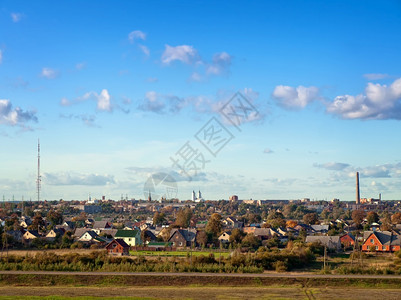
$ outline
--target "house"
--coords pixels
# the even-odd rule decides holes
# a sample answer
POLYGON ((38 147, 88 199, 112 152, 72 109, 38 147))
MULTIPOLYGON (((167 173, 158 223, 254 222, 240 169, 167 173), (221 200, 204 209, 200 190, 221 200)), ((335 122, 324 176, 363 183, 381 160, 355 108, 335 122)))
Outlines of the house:
POLYGON ((20 226, 26 229, 26 228, 32 224, 32 220, 31 219, 27 217, 23 217, 20 223, 20 226))
POLYGON ((78 238, 78 241, 83 242, 92 243, 105 243, 106 241, 105 239, 101 237, 93 231, 86 231, 82 236, 78 238))
POLYGON ((92 230, 89 228, 76 228, 74 233, 73 236, 75 239, 79 239, 85 232, 90 231, 92 230))
POLYGON ((327 233, 329 229, 329 225, 310 225, 310 226, 314 233, 322 234, 326 234, 327 233))
POLYGON ((275 236, 278 236, 278 233, 274 230, 270 228, 255 228, 254 232, 253 233, 255 236, 262 240, 266 240, 275 236))
POLYGON ((118 230, 115 235, 114 238, 123 240, 127 245, 132 246, 136 246, 141 244, 141 240, 140 231, 138 230, 118 230))
POLYGON ((54 241, 58 236, 61 237, 64 235, 65 231, 63 228, 58 228, 60 229, 53 229, 48 232, 45 237, 47 241, 54 241))
POLYGON ((352 234, 348 233, 345 234, 341 236, 340 237, 341 244, 345 247, 343 248, 348 248, 354 245, 355 243, 355 238, 352 234))
POLYGON ((224 225, 228 228, 232 229, 239 228, 243 228, 244 225, 243 222, 239 222, 235 217, 229 216, 231 217, 227 217, 224 221, 223 219, 223 225, 224 225))
POLYGON ((10 230, 6 232, 11 238, 12 236, 12 240, 16 242, 22 242, 22 239, 24 232, 25 234, 25 230, 10 230))
POLYGON ((39 238, 40 236, 40 234, 35 230, 28 230, 23 234, 22 239, 22 241, 28 243, 29 243, 35 239, 39 238))
POLYGON ((111 222, 102 220, 103 221, 95 221, 93 225, 93 229, 104 230, 112 229, 113 226, 111 222))
POLYGON ((364 231, 364 241, 362 245, 362 251, 370 251, 374 249, 374 251, 383 252, 392 252, 397 251, 401 249, 401 235, 394 235, 393 232, 385 231, 364 231))
POLYGON ((123 239, 115 239, 112 241, 105 247, 108 253, 112 255, 118 255, 120 256, 125 255, 129 255, 129 251, 130 247, 127 243, 125 243, 123 239))
POLYGON ((341 245, 340 236, 307 236, 305 242, 308 243, 312 243, 317 242, 325 246, 329 249, 337 251, 340 251, 341 249, 341 245))
POLYGON ((224 231, 218 238, 219 241, 223 243, 229 243, 229 239, 231 235, 231 231, 224 231))
POLYGON ((170 238, 169 238, 168 242, 170 242, 176 247, 184 247, 191 246, 195 244, 196 236, 197 231, 194 229, 173 229, 170 234, 170 238))

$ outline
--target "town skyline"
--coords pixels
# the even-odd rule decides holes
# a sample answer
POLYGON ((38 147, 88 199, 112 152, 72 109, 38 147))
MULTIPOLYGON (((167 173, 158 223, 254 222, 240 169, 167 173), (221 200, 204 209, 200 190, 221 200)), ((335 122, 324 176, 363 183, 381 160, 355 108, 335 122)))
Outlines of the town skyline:
POLYGON ((150 4, 132 2, 115 4, 104 1, 79 3, 42 1, 38 3, 23 1, 3 1, 0 5, 0 178, 0 193, 8 200, 14 197, 36 200, 37 158, 37 140, 41 142, 41 200, 85 199, 90 195, 118 200, 122 194, 137 199, 145 199, 146 183, 153 174, 170 174, 177 186, 177 199, 190 199, 191 192, 201 190, 206 199, 220 200, 236 194, 242 199, 309 199, 355 201, 355 172, 360 172, 361 198, 377 198, 381 192, 383 200, 401 200, 401 161, 399 153, 401 142, 397 135, 400 128, 401 74, 400 4, 396 1, 377 2, 339 1, 335 3, 308 1, 300 3, 215 2, 190 3, 157 1, 150 4), (199 170, 186 172, 181 169, 184 151, 192 150, 199 170), (235 121, 227 108, 236 108, 245 105, 242 116, 235 121), (205 138, 213 127, 225 136, 219 140, 205 138))

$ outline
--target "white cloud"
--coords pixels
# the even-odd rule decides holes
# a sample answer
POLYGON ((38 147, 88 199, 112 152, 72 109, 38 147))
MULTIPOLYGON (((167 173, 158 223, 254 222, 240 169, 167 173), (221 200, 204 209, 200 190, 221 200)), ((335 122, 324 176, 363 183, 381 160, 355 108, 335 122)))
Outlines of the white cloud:
POLYGON ((207 74, 218 75, 228 72, 229 68, 231 64, 231 57, 228 53, 224 52, 222 52, 214 55, 212 60, 212 64, 208 65, 206 72, 207 74))
POLYGON ((199 62, 199 59, 197 51, 191 46, 187 45, 182 45, 173 47, 168 45, 165 45, 165 49, 162 55, 161 59, 162 63, 167 65, 174 61, 180 61, 186 64, 192 64, 196 62, 199 62))
POLYGON ((16 23, 20 21, 22 17, 22 14, 18 13, 11 13, 10 15, 12 19, 13 22, 16 23))
POLYGON ((318 98, 319 90, 318 88, 313 86, 309 87, 299 86, 296 88, 289 86, 280 85, 276 86, 271 96, 276 100, 277 104, 285 108, 290 109, 299 109, 303 108, 310 103, 318 98))
POLYGON ((42 69, 41 76, 48 79, 54 79, 58 76, 58 72, 56 70, 49 68, 45 67, 42 69))
POLYGON ((190 78, 191 81, 200 81, 202 80, 202 76, 197 72, 193 72, 190 78))
POLYGON ((139 45, 139 47, 143 53, 147 56, 150 56, 150 52, 149 48, 143 45, 139 45))
POLYGON ((269 148, 265 148, 263 152, 263 153, 267 154, 271 154, 275 152, 273 150, 269 148))
POLYGON ((81 70, 85 68, 86 67, 86 63, 84 62, 80 62, 82 63, 77 63, 75 67, 77 70, 81 70))
POLYGON ((128 35, 128 41, 129 39, 130 43, 134 43, 135 40, 145 40, 146 38, 146 34, 143 32, 139 30, 137 30, 130 32, 128 35))
POLYGON ((389 77, 389 75, 388 74, 376 73, 367 73, 369 74, 364 74, 363 77, 368 80, 379 80, 384 79, 389 77))
POLYGON ((103 89, 100 94, 100 95, 95 94, 95 96, 97 99, 97 108, 102 111, 111 111, 112 108, 111 107, 110 96, 107 90, 108 89, 103 89))
POLYGON ((315 163, 313 166, 319 168, 323 168, 329 170, 335 170, 337 171, 342 170, 350 166, 349 164, 345 163, 331 162, 327 162, 329 163, 319 164, 315 163))
POLYGON ((111 101, 111 97, 107 89, 103 89, 99 95, 98 93, 91 91, 86 93, 81 97, 79 97, 71 101, 66 98, 62 98, 60 102, 61 106, 67 106, 85 101, 90 100, 90 99, 96 101, 97 105, 97 109, 101 111, 107 111, 112 112, 113 108, 111 101))
POLYGON ((390 86, 370 83, 368 83, 365 89, 365 92, 355 96, 347 95, 337 96, 334 101, 328 104, 326 109, 328 113, 339 115, 342 119, 401 119, 401 77, 393 82, 390 86))
POLYGON ((46 184, 59 186, 70 185, 74 185, 97 186, 104 186, 110 184, 115 184, 114 176, 110 175, 88 174, 83 174, 72 172, 64 172, 62 173, 44 173, 44 180, 46 184))
POLYGON ((61 99, 60 104, 63 106, 70 106, 71 104, 71 103, 68 99, 64 97, 64 98, 61 99))
POLYGON ((19 107, 13 108, 12 103, 8 100, 4 99, 0 99, 0 124, 10 125, 13 126, 18 125, 22 125, 26 122, 31 121, 37 122, 37 120, 36 113, 32 111, 24 111, 19 107))

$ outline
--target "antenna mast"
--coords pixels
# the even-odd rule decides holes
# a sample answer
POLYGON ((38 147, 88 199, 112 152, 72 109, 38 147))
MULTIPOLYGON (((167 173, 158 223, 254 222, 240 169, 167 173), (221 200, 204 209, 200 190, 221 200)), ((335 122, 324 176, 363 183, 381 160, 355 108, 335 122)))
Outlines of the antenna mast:
POLYGON ((38 158, 37 175, 37 181, 36 179, 37 187, 37 197, 38 203, 40 200, 40 195, 41 183, 40 166, 40 141, 38 138, 38 158))

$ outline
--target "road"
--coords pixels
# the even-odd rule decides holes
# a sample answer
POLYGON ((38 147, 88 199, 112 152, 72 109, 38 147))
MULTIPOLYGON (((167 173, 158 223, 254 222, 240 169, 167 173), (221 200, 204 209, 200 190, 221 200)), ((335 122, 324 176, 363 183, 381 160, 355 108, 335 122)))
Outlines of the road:
POLYGON ((324 275, 318 274, 296 273, 258 273, 254 274, 228 273, 175 273, 153 272, 143 272, 139 273, 127 272, 75 272, 53 271, 0 271, 0 275, 4 274, 19 275, 71 275, 94 276, 102 275, 105 276, 174 276, 197 277, 207 277, 211 276, 226 277, 250 277, 285 278, 320 278, 325 279, 329 278, 358 279, 401 279, 401 275, 353 275, 355 274, 347 275, 324 275))

